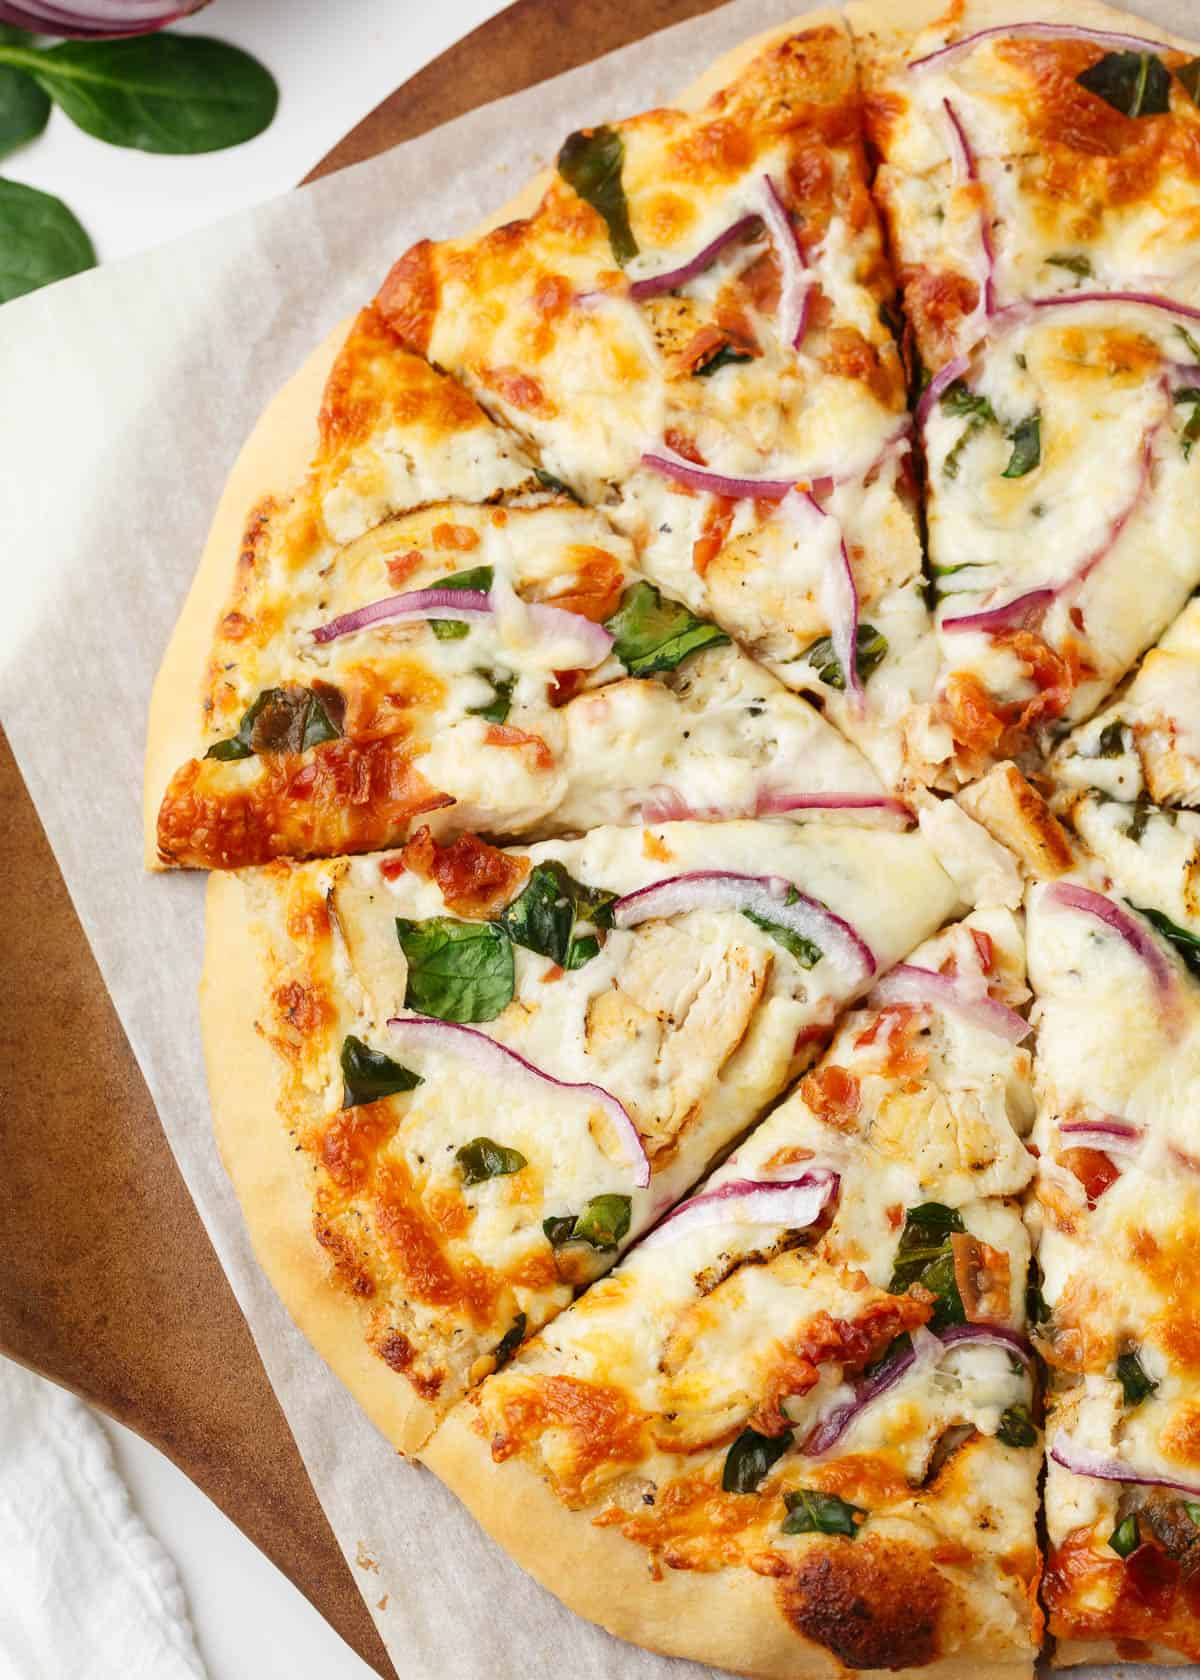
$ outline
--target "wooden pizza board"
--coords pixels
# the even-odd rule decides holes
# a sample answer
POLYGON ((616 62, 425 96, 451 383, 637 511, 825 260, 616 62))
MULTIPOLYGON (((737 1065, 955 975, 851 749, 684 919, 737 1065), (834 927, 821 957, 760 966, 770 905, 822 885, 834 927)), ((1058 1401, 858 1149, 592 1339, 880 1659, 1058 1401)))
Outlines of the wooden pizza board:
MULTIPOLYGON (((316 1498, 237 1305, 189 1197, 8 745, 0 733, 0 867, 9 905, 37 905, 37 914, 7 917, 0 1011, 0 1350, 76 1392, 159 1447, 270 1557, 380 1676, 396 1676, 316 1498)), ((712 0, 519 0, 413 77, 366 118, 313 170, 310 180, 372 156, 485 103, 534 84, 714 6, 712 0)), ((381 276, 393 253, 379 252, 381 276)))

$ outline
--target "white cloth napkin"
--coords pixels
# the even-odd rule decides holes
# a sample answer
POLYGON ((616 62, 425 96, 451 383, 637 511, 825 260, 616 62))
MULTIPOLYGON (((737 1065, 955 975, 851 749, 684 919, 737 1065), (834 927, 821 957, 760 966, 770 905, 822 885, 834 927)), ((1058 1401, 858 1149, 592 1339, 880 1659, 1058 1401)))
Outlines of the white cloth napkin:
POLYGON ((0 1680, 206 1680, 175 1566, 132 1509, 105 1435, 84 1406, 67 1392, 0 1357, 0 1680))

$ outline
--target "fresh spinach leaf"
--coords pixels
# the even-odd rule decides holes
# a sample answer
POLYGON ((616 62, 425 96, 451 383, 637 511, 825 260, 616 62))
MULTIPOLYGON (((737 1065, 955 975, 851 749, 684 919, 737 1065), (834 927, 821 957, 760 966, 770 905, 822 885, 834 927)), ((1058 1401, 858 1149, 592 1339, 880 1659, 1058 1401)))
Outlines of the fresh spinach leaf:
POLYGON ((1035 1445, 1037 1441, 1037 1431, 1032 1421, 1029 1409, 1025 1404, 1015 1404, 1006 1408, 1001 1415, 996 1438, 1006 1445, 1016 1448, 1025 1448, 1035 1445))
POLYGON ((159 153, 192 154, 235 146, 263 132, 275 115, 279 93, 273 77, 257 60, 239 49, 209 37, 163 33, 107 40, 69 40, 49 48, 0 44, 0 65, 26 71, 81 129, 107 143, 159 153))
POLYGON ((1192 405, 1192 411, 1183 428, 1181 435, 1182 450, 1185 460, 1190 458, 1191 451, 1200 434, 1200 387, 1181 387, 1172 394, 1175 404, 1192 405))
POLYGON ((742 1494, 755 1492, 772 1467, 786 1452, 793 1442, 793 1433, 789 1431, 777 1437, 770 1437, 748 1427, 732 1442, 725 1459, 722 1477, 722 1491, 742 1494))
POLYGON ((513 952, 507 933, 495 923, 460 921, 450 917, 437 917, 418 922, 396 917, 397 935, 408 965, 404 1006, 425 1015, 452 1022, 477 1022, 495 1019, 512 1000, 515 986, 513 952))
POLYGON ((692 370, 692 377, 707 378, 725 366, 745 363, 755 359, 749 352, 737 350, 731 343, 724 343, 710 357, 692 370))
MULTIPOLYGON (((493 724, 505 723, 511 708, 512 694, 517 680, 515 674, 501 675, 495 672, 477 670, 477 674, 490 684, 493 689, 493 698, 483 706, 467 708, 468 715, 478 716, 493 724)), ((444 624, 456 621, 438 621, 444 624)))
POLYGON ((951 414, 966 418, 968 422, 943 461, 942 474, 952 480, 957 477, 966 446, 987 426, 998 421, 990 402, 985 396, 971 391, 964 381, 958 380, 950 385, 940 398, 940 405, 951 414))
POLYGON ((622 180, 624 144, 621 134, 605 124, 594 129, 574 132, 564 143, 557 158, 557 171, 572 189, 600 215, 606 224, 614 259, 623 267, 638 254, 638 246, 630 226, 628 206, 622 180))
POLYGON ((681 604, 664 598, 651 583, 641 582, 624 591, 618 610, 604 624, 614 637, 613 651, 632 676, 641 677, 676 668, 689 656, 705 648, 729 643, 728 635, 712 623, 696 618, 681 604))
POLYGON ((1136 912, 1147 919, 1177 950, 1185 965, 1192 974, 1200 978, 1200 938, 1183 928, 1159 911, 1138 906, 1127 900, 1136 912))
POLYGON ((1131 1408, 1136 1407, 1158 1388, 1158 1383, 1149 1377, 1142 1364, 1138 1351, 1134 1349, 1120 1355, 1116 1361, 1116 1373, 1122 1387, 1125 1404, 1131 1408))
POLYGON ((788 1514, 782 1526, 783 1534, 818 1533, 844 1536, 853 1539, 862 1523, 869 1514, 865 1509, 843 1500, 838 1496, 807 1489, 798 1489, 784 1494, 784 1501, 788 1514))
POLYGON ((935 1331, 949 1324, 965 1322, 965 1315, 955 1276, 951 1235, 965 1232, 966 1227, 957 1211, 939 1203, 929 1202, 908 1209, 897 1252, 889 1290, 893 1294, 902 1293, 917 1283, 938 1298, 929 1327, 935 1331))
POLYGON ((1042 1291, 1043 1275, 1039 1262, 1034 1258, 1030 1260, 1025 1300, 1027 1321, 1035 1327, 1048 1321, 1051 1315, 1042 1291))
POLYGON ((1111 759, 1123 756, 1126 749, 1125 742, 1125 727, 1121 719, 1116 719, 1104 726, 1099 735, 1097 756, 1106 759, 1111 759))
POLYGON ((1200 364, 1200 342, 1185 328, 1176 322, 1175 330, 1183 341, 1194 362, 1200 364))
POLYGON ((534 474, 540 485, 544 488, 566 497, 577 504, 581 503, 580 498, 570 486, 554 475, 541 468, 534 467, 534 474))
MULTIPOLYGON (((866 682, 888 653, 888 643, 886 637, 872 625, 863 623, 857 627, 855 662, 860 682, 866 682)), ((809 664, 816 668, 820 679, 824 684, 838 691, 845 690, 845 675, 840 661, 835 653, 831 636, 825 636, 814 642, 805 652, 809 664)))
MULTIPOLYGON (((494 569, 489 566, 478 566, 448 576, 438 581, 435 587, 446 590, 487 592, 491 590, 494 579, 494 569)), ((464 638, 469 634, 470 625, 461 621, 430 618, 428 623, 435 636, 441 640, 455 640, 464 638)))
POLYGON ((512 1324, 494 1350, 492 1356, 494 1361, 493 1372, 498 1371, 509 1363, 524 1339, 527 1326, 527 1315, 523 1312, 518 1312, 512 1324))
POLYGON ((85 230, 63 201, 22 183, 0 178, 0 305, 46 285, 96 266, 95 251, 85 230))
MULTIPOLYGON (((823 954, 822 948, 810 939, 790 928, 755 912, 743 911, 745 918, 767 933, 790 954, 805 969, 812 969, 823 954)), ((800 895, 795 887, 790 887, 783 903, 788 904, 797 902, 800 895)))
POLYGON ((591 889, 576 881, 558 860, 550 860, 534 867, 522 892, 501 914, 499 921, 516 943, 543 955, 566 969, 577 969, 599 952, 599 942, 592 936, 575 937, 576 922, 582 919, 600 928, 609 924, 609 910, 617 895, 601 889, 591 889))
POLYGON ((1002 476, 1006 478, 1019 478, 1025 476, 1040 464, 1041 454, 1040 427, 1040 413, 1036 411, 1031 415, 1021 420, 1014 429, 1007 434, 1013 445, 1011 456, 1002 476))
POLYGON ((1074 274, 1081 279, 1093 277, 1093 264, 1086 255, 1079 253, 1061 253, 1048 256, 1046 260, 1048 264, 1065 270, 1074 274))
POLYGON ((343 1085, 342 1108, 348 1108, 374 1102, 391 1095, 411 1091, 422 1082, 420 1077, 385 1054, 372 1049, 356 1036, 347 1034, 343 1042, 340 1057, 343 1085))
POLYGON ((1128 821, 1125 826, 1125 834, 1134 844, 1139 843, 1144 834, 1150 818, 1157 813, 1157 809, 1144 794, 1139 794, 1135 801, 1128 821))
MULTIPOLYGON (((37 136, 45 128, 51 109, 51 100, 44 90, 24 69, 0 63, 0 158, 37 136)), ((0 45, 20 45, 21 32, 0 24, 0 45)))
POLYGON ((504 1146, 485 1136, 479 1136, 457 1149, 456 1156, 465 1186, 472 1186, 495 1177, 512 1175, 528 1165, 527 1158, 518 1150, 504 1146))
POLYGON ((1170 75, 1160 57, 1150 52, 1116 51, 1106 54, 1095 64, 1074 78, 1078 84, 1099 97, 1120 113, 1131 118, 1164 113, 1169 110, 1170 75))
POLYGON ((551 1216, 543 1221, 543 1231, 553 1246, 558 1247, 572 1241, 584 1241, 598 1249, 614 1248, 630 1230, 632 1199, 627 1195, 608 1193, 591 1198, 579 1215, 551 1216))
POLYGON ((1140 1545, 1140 1534, 1137 1516, 1132 1514, 1118 1524, 1110 1536, 1108 1542, 1109 1548, 1122 1558, 1128 1558, 1140 1545))
POLYGON ((1194 103, 1200 105, 1200 58, 1195 58, 1175 70, 1175 76, 1194 103))
POLYGON ((243 759, 258 753, 300 752, 339 737, 341 733, 320 698, 308 689, 288 686, 264 690, 244 713, 235 735, 218 742, 208 749, 205 757, 225 761, 243 759))
POLYGON ((1192 1502, 1186 1500, 1182 1502, 1185 1511, 1195 1527, 1200 1528, 1200 1503, 1192 1502))

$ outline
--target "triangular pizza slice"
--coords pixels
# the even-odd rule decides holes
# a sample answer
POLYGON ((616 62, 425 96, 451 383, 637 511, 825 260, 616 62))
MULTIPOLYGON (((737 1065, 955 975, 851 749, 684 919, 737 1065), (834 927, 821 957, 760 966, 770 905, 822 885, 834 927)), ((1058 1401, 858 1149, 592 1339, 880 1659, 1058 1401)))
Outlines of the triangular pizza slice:
POLYGON ((596 829, 584 838, 502 851, 468 835, 440 847, 425 830, 397 853, 212 876, 202 1014, 217 1135, 263 1264, 302 1327, 399 1449, 415 1451, 446 1409, 556 1313, 701 1176, 814 1058, 840 1010, 962 905, 922 836, 873 829, 744 822, 596 829))
POLYGON ((1025 1309, 1029 1246, 1018 1202, 1035 1164, 1022 1139, 1034 1116, 1022 932, 1011 911, 979 911, 928 941, 841 1024, 828 1054, 703 1187, 658 1224, 623 1262, 449 1416, 421 1455, 521 1563, 575 1609, 636 1642, 765 1678, 871 1672, 1030 1676, 1040 1637, 1036 1527, 1040 1437, 1025 1309))

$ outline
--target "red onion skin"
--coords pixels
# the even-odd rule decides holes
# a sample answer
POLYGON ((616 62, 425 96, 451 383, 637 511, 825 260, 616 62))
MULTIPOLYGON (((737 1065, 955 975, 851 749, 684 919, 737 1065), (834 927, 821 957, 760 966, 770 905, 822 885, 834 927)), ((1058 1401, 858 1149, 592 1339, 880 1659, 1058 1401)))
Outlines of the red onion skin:
POLYGON ((1168 43, 1134 35, 1073 25, 1031 20, 998 25, 975 31, 959 39, 909 62, 906 67, 911 73, 970 49, 983 40, 1000 36, 1017 37, 1076 39, 1110 47, 1161 52, 1173 50, 1168 43))
POLYGON ((644 1236, 642 1242, 657 1238, 676 1220, 700 1205, 776 1191, 795 1191, 825 1188, 825 1201, 812 1223, 817 1223, 826 1215, 830 1202, 836 1199, 840 1191, 840 1174, 827 1168, 814 1168, 794 1180, 761 1180, 741 1179, 733 1180, 678 1204, 644 1236))
POLYGON ((34 33, 79 39, 116 38, 155 32, 203 8, 209 0, 185 0, 181 3, 158 9, 152 19, 134 15, 103 20, 86 16, 90 9, 84 0, 76 8, 35 2, 29 5, 0 0, 0 21, 34 33))
POLYGON ((733 499, 781 500, 794 489, 793 481, 733 477, 716 473, 680 458, 656 452, 644 452, 640 463, 664 477, 705 493, 718 495, 733 499))
POLYGON ((727 246, 749 230, 752 225, 760 219, 754 212, 742 217, 714 239, 687 263, 659 275, 631 283, 630 295, 634 301, 641 302, 661 295, 687 283, 709 267, 727 246))
POLYGON ((1102 1455, 1091 1450, 1077 1447, 1068 1431, 1062 1431, 1051 1446, 1049 1456, 1058 1464, 1074 1474, 1125 1484, 1162 1487, 1200 1498, 1200 1475, 1190 1480, 1165 1476, 1153 1470, 1135 1467, 1117 1459, 1104 1459, 1102 1455))
MULTIPOLYGON (((985 317, 990 320, 995 313, 995 290, 994 279, 995 255, 986 200, 979 210, 980 240, 985 259, 984 306, 985 317)), ((960 153, 961 166, 967 179, 976 185, 980 184, 976 158, 964 125, 952 102, 947 97, 942 103, 960 153)))
POLYGON ((1143 930, 1139 923, 1104 895, 1068 882, 1058 882, 1046 889, 1046 897, 1055 904, 1096 918, 1118 934, 1142 961, 1150 973, 1158 990, 1164 997, 1174 993, 1175 978, 1173 971, 1149 932, 1143 930))

